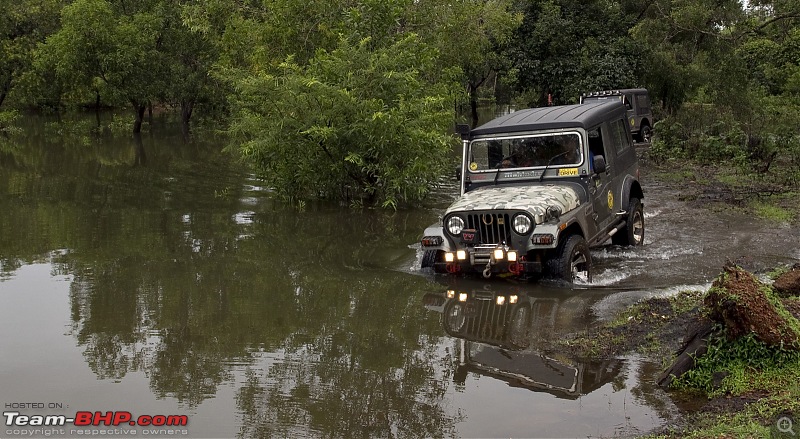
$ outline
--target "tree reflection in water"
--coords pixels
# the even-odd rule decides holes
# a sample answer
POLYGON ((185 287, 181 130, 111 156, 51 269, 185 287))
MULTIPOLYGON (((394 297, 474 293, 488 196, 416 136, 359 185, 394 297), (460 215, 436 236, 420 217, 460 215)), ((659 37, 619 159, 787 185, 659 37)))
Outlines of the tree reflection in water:
POLYGON ((195 407, 216 394, 223 383, 241 385, 233 402, 242 416, 241 436, 310 434, 339 437, 364 436, 439 436, 452 434, 458 419, 449 414, 445 397, 451 382, 435 340, 442 335, 436 321, 418 306, 418 293, 432 287, 425 278, 387 270, 400 253, 380 249, 401 249, 404 256, 430 218, 402 213, 357 212, 310 205, 303 211, 270 200, 266 192, 252 188, 258 183, 240 172, 236 161, 219 152, 218 147, 159 143, 146 136, 138 141, 124 141, 117 145, 27 139, 31 147, 0 150, 0 227, 17 232, 0 236, 2 271, 10 276, 19 266, 46 259, 56 272, 70 277, 70 330, 89 367, 99 379, 121 381, 132 373, 144 373, 155 396, 173 398, 183 405, 195 407))

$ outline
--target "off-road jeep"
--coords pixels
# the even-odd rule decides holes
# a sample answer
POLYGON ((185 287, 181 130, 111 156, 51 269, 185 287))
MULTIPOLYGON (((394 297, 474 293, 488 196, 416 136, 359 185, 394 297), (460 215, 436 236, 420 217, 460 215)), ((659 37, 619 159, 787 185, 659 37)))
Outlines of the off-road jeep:
POLYGON ((635 141, 648 143, 651 141, 654 119, 649 98, 648 91, 642 87, 637 89, 629 89, 598 91, 583 94, 580 98, 580 103, 598 102, 612 100, 620 100, 627 106, 628 124, 635 141))
POLYGON ((425 229, 421 243, 424 251, 422 265, 440 273, 480 273, 487 278, 497 274, 533 278, 545 274, 571 281, 580 278, 590 281, 592 258, 588 248, 604 244, 609 240, 618 245, 641 245, 644 239, 643 191, 638 180, 638 164, 626 118, 626 107, 618 101, 527 109, 502 116, 470 131, 468 126, 459 126, 463 147, 460 175, 460 197, 444 213, 440 222, 425 229))

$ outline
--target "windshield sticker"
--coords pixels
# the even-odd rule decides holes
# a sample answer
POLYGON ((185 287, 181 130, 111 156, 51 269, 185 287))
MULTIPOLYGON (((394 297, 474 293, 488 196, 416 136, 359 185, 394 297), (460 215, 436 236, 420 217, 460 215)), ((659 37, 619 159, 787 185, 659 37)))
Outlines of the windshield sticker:
POLYGON ((469 169, 472 171, 476 171, 478 168, 478 164, 475 162, 471 162, 469 166, 469 169))
POLYGON ((540 173, 536 171, 515 171, 511 172, 503 172, 503 176, 506 178, 536 178, 540 176, 540 173))
POLYGON ((578 168, 563 168, 559 169, 558 174, 560 176, 578 176, 578 168))

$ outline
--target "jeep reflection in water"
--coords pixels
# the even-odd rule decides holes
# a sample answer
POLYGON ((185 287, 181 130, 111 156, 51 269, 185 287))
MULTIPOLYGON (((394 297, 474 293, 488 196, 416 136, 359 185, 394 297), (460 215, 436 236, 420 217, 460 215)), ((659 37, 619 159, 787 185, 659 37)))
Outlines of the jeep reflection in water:
POLYGON ((617 101, 522 110, 498 118, 473 130, 460 126, 463 143, 461 173, 461 196, 445 212, 440 223, 427 228, 422 239, 424 253, 422 265, 440 273, 479 273, 488 278, 495 274, 534 278, 544 274, 570 281, 590 281, 592 259, 588 248, 603 244, 609 240, 618 245, 642 245, 644 238, 643 192, 638 179, 638 164, 626 118, 626 107, 617 101))

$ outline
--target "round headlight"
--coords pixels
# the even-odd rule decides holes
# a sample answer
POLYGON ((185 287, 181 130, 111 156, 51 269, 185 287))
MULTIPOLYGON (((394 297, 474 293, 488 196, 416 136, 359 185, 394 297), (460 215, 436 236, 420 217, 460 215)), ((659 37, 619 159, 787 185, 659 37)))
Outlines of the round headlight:
POLYGON ((529 233, 531 229, 531 222, 530 218, 526 215, 522 214, 517 214, 513 219, 513 225, 514 229, 518 234, 523 235, 529 233))
POLYGON ((459 235, 464 228, 464 223, 463 219, 458 216, 451 216, 447 221, 447 229, 451 235, 459 235))

